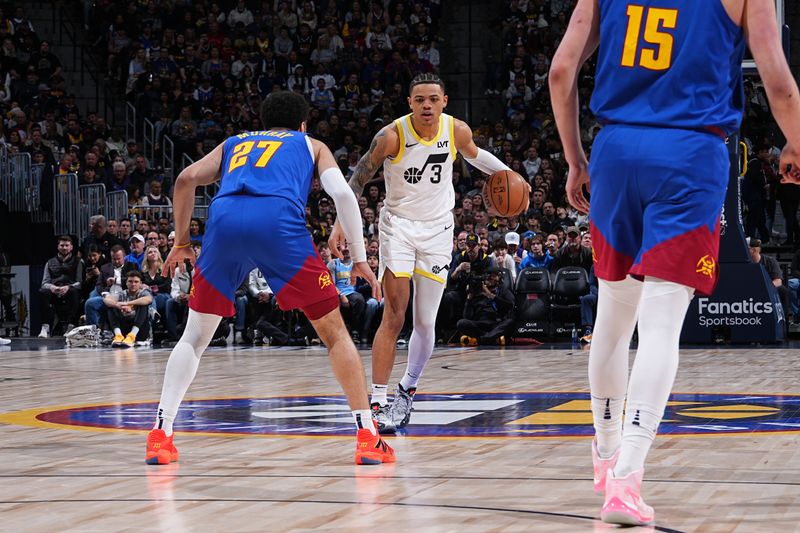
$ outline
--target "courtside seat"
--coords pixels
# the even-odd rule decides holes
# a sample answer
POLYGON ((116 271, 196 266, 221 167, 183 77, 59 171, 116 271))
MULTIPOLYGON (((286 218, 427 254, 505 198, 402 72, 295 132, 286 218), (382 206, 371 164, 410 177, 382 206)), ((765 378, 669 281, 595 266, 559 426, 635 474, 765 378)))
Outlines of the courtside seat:
POLYGON ((515 335, 521 337, 536 337, 547 336, 549 329, 550 297, 551 285, 550 274, 547 269, 528 267, 519 272, 516 279, 515 296, 515 335))
POLYGON ((581 267, 569 266, 560 268, 555 274, 550 298, 551 320, 556 323, 580 324, 580 297, 589 293, 588 275, 585 269, 581 267))

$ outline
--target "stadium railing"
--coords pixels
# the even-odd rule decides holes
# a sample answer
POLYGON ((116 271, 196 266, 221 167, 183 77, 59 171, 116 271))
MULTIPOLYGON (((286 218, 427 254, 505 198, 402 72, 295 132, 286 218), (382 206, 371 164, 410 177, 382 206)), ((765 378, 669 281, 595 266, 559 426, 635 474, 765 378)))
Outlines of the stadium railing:
POLYGON ((139 220, 157 220, 162 217, 167 217, 171 219, 173 210, 173 206, 136 206, 131 208, 131 212, 136 215, 139 220))
POLYGON ((89 185, 80 185, 78 189, 78 201, 80 218, 84 223, 84 229, 77 235, 82 239, 88 235, 88 222, 91 216, 101 214, 105 214, 107 210, 106 205, 107 200, 106 195, 106 188, 104 184, 93 184, 89 185))
POLYGON ((170 137, 167 134, 163 135, 162 148, 162 168, 166 171, 168 168, 172 172, 175 168, 175 148, 174 143, 170 137))
POLYGON ((142 134, 143 142, 143 154, 148 163, 152 166, 154 164, 155 144, 155 134, 154 125, 148 118, 144 118, 143 123, 143 130, 142 134))
POLYGON ((82 221, 80 217, 80 211, 77 199, 79 194, 78 177, 75 173, 59 175, 54 177, 54 205, 53 228, 56 235, 66 234, 73 235, 78 235, 82 233, 82 228, 88 225, 88 220, 82 221))
POLYGON ((50 221, 50 211, 42 208, 41 201, 41 182, 42 174, 46 164, 31 164, 30 179, 31 186, 29 194, 27 198, 28 210, 31 213, 32 221, 38 223, 50 221))
POLYGON ((106 215, 107 219, 121 220, 128 217, 128 196, 127 191, 123 190, 107 193, 106 198, 106 215))
POLYGON ((31 177, 31 156, 27 152, 7 155, 0 164, 2 164, 3 180, 6 184, 4 192, 4 199, 10 211, 15 212, 29 212, 29 197, 33 188, 31 177))

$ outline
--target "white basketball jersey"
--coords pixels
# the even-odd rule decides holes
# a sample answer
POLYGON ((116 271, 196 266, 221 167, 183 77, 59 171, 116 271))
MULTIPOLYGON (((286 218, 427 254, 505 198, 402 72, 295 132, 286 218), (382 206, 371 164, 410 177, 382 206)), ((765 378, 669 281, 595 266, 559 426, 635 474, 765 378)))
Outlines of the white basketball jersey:
POLYGON ((396 158, 386 158, 384 165, 384 178, 386 186, 386 196, 384 202, 384 209, 388 209, 391 214, 412 220, 423 221, 439 220, 453 210, 455 202, 455 196, 452 181, 452 168, 456 155, 454 135, 454 118, 444 113, 440 116, 437 136, 429 141, 423 140, 414 129, 409 114, 394 121, 398 132, 400 147, 396 158))

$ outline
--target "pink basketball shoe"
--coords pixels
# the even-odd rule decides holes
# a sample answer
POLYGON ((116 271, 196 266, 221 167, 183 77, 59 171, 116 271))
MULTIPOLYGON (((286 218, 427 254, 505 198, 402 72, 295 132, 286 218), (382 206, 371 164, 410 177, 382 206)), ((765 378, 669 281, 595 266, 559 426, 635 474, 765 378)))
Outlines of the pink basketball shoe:
POLYGON ((641 497, 640 491, 644 470, 635 471, 622 478, 616 478, 610 468, 607 473, 607 478, 605 490, 605 502, 601 511, 601 518, 603 522, 614 524, 637 526, 649 525, 654 522, 654 509, 647 505, 641 497))
POLYGON ((594 489, 596 493, 601 493, 605 490, 607 471, 614 468, 619 457, 620 451, 619 447, 610 458, 602 459, 597 449, 597 444, 596 439, 593 439, 592 444, 592 457, 593 465, 594 489))

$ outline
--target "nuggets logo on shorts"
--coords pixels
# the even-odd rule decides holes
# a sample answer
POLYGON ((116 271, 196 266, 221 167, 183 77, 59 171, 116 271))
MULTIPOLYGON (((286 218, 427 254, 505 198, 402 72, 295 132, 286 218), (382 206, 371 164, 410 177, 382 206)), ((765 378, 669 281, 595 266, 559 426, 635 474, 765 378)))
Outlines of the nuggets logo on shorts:
POLYGON ((196 287, 193 283, 190 289, 189 296, 191 298, 195 297, 196 287))
POLYGON ((321 273, 318 279, 319 286, 321 290, 331 285, 333 285, 330 274, 327 272, 321 273))
POLYGON ((710 255, 705 255, 699 259, 696 265, 696 272, 703 275, 713 279, 716 266, 715 260, 710 255))

